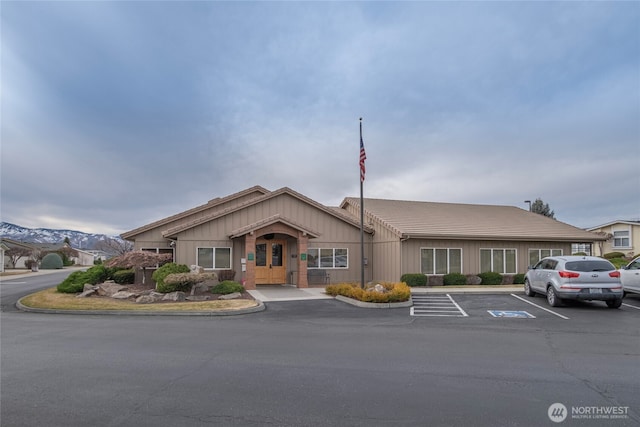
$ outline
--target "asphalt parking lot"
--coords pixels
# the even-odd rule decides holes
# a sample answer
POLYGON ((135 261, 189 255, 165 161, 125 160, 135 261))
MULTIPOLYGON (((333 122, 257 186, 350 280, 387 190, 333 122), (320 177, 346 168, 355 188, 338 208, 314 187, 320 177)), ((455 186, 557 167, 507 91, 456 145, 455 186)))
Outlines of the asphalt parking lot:
POLYGON ((457 318, 462 322, 469 322, 475 324, 492 324, 508 322, 511 327, 514 322, 522 322, 536 325, 536 327, 553 328, 563 323, 587 323, 593 328, 627 327, 637 332, 640 319, 640 295, 627 295, 619 309, 609 309, 604 302, 598 301, 587 302, 567 301, 562 307, 550 307, 543 296, 528 297, 522 292, 516 293, 490 294, 447 294, 428 296, 433 299, 427 302, 426 310, 420 311, 414 307, 421 305, 420 299, 415 300, 412 317, 428 319, 429 322, 450 321, 457 318))

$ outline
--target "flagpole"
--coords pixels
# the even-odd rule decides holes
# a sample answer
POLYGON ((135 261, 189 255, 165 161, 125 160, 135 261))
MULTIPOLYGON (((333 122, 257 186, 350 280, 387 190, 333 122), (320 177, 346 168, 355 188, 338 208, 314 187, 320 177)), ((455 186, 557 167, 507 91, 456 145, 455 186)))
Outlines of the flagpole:
POLYGON ((363 194, 364 170, 363 172, 364 159, 362 158, 364 149, 362 135, 362 118, 360 118, 360 186, 360 239, 361 261, 361 288, 365 289, 364 288, 365 280, 365 267, 364 244, 364 213, 363 194))

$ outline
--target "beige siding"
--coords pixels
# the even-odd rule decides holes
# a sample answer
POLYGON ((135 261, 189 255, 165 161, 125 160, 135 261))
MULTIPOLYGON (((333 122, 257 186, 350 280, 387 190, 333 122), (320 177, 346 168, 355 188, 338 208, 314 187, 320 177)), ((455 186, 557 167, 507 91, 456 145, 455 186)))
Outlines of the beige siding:
MULTIPOLYGON (((177 262, 188 265, 196 263, 196 251, 198 247, 232 247, 233 269, 237 271, 236 279, 240 280, 241 272, 240 258, 244 252, 243 239, 239 238, 232 241, 229 237, 234 231, 267 218, 278 214, 298 224, 302 224, 309 229, 314 230, 320 234, 319 238, 309 240, 309 248, 346 248, 348 252, 349 269, 329 269, 331 282, 359 280, 360 262, 359 235, 359 229, 297 198, 285 193, 256 204, 251 204, 234 212, 216 218, 179 233, 177 241, 177 262)), ((287 238, 287 269, 289 273, 295 269, 297 253, 296 238, 287 238)))
POLYGON ((421 272, 421 259, 420 252, 421 248, 439 248, 462 249, 462 270, 463 274, 476 274, 481 273, 480 268, 480 249, 516 249, 516 260, 518 273, 526 273, 529 262, 529 250, 548 249, 560 249, 564 255, 571 255, 571 244, 567 243, 539 242, 490 241, 433 240, 426 240, 412 239, 403 243, 403 272, 408 273, 417 273, 421 272))
POLYGON ((629 231, 631 243, 631 247, 627 248, 613 248, 614 241, 613 238, 605 242, 600 243, 596 243, 593 245, 594 251, 594 255, 599 256, 611 252, 621 252, 627 254, 632 252, 633 256, 640 254, 640 225, 621 223, 616 223, 607 226, 592 230, 594 232, 604 232, 613 235, 614 231, 629 231))

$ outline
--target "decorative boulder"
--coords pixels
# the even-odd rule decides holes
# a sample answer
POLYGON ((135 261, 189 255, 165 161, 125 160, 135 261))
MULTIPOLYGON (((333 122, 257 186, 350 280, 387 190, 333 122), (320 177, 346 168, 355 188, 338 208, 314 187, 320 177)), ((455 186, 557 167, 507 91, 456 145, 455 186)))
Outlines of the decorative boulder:
POLYGON ((184 292, 179 291, 175 291, 177 292, 166 293, 162 299, 164 301, 169 301, 180 302, 185 301, 186 296, 184 292))
POLYGON ((241 294, 238 292, 234 292, 229 294, 219 296, 218 299, 221 300, 225 300, 236 299, 241 297, 241 294))

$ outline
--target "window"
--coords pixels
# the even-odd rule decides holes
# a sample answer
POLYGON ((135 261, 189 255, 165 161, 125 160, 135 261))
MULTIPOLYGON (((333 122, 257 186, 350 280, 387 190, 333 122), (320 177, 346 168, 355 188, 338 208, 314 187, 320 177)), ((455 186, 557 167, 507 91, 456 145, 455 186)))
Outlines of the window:
POLYGON ((197 265, 207 269, 231 269, 231 248, 227 247, 199 247, 197 250, 197 265))
POLYGON ((437 274, 462 273, 462 249, 436 248, 421 248, 421 272, 424 274, 437 274))
POLYGON ((563 251, 560 249, 529 249, 529 265, 532 266, 534 265, 543 258, 551 256, 559 256, 563 255, 563 251))
POLYGON ((630 238, 629 236, 630 234, 628 230, 624 230, 626 231, 613 231, 613 248, 630 248, 630 238))
POLYGON ((495 272, 503 274, 513 274, 517 273, 516 254, 516 249, 480 249, 480 266, 481 272, 495 272))
POLYGON ((307 255, 307 264, 308 268, 348 268, 348 250, 344 248, 309 248, 307 255))
POLYGON ((591 244, 589 243, 572 243, 571 252, 571 254, 582 253, 583 253, 590 256, 591 254, 591 244))

